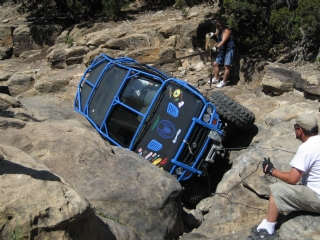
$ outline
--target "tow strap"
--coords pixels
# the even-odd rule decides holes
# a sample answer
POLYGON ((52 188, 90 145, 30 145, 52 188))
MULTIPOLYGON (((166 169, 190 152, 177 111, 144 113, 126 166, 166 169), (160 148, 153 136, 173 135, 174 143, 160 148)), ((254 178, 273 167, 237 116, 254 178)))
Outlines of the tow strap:
POLYGON ((153 62, 140 62, 140 64, 156 64, 167 63, 174 62, 178 60, 189 58, 191 58, 195 56, 204 54, 212 51, 210 50, 212 49, 205 51, 197 53, 190 55, 189 55, 182 57, 178 58, 174 58, 166 60, 164 60, 153 62))
MULTIPOLYGON (((208 53, 209 52, 210 52, 211 66, 213 66, 213 61, 214 57, 213 56, 211 48, 210 50, 208 50, 201 52, 190 55, 184 56, 185 57, 176 58, 165 60, 158 61, 154 62, 140 62, 140 64, 154 64, 169 63, 174 62, 178 60, 189 58, 193 58, 192 57, 208 53)), ((211 67, 210 80, 210 90, 212 86, 212 82, 213 74, 212 69, 211 67)))

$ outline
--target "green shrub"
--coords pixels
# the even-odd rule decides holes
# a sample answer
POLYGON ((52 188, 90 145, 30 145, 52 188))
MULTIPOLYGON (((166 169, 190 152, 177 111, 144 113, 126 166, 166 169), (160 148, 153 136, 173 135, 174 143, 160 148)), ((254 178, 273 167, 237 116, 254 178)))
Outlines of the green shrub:
POLYGON ((65 39, 64 43, 68 45, 68 47, 69 47, 73 46, 74 40, 74 39, 67 34, 65 37, 65 39))
POLYGON ((103 12, 106 16, 113 18, 114 18, 118 17, 121 13, 121 11, 122 9, 127 7, 129 3, 129 0, 102 0, 103 12))
POLYGON ((221 13, 227 16, 229 26, 234 29, 234 32, 241 36, 240 44, 243 44, 242 49, 244 50, 257 45, 270 45, 280 43, 290 47, 299 42, 303 37, 302 33, 314 44, 314 48, 319 47, 320 39, 320 0, 309 0, 289 1, 291 5, 287 5, 285 1, 279 1, 241 0, 224 0, 221 10, 221 13))
POLYGON ((22 240, 24 239, 22 235, 22 231, 19 229, 17 230, 13 230, 10 235, 10 240, 22 240))
POLYGON ((186 1, 184 0, 175 0, 175 5, 180 9, 181 9, 186 6, 186 1))
POLYGON ((73 12, 74 12, 81 16, 86 15, 90 13, 90 5, 86 2, 88 1, 82 0, 67 0, 66 2, 69 8, 73 10, 73 12))
POLYGON ((178 8, 184 8, 186 6, 191 6, 191 7, 204 2, 212 2, 212 0, 175 0, 175 3, 178 8))
MULTIPOLYGON (((34 13, 36 18, 49 12, 54 14, 60 12, 69 12, 76 16, 76 20, 79 21, 87 20, 90 21, 91 19, 98 20, 99 17, 107 17, 116 18, 122 15, 122 10, 128 7, 130 2, 134 1, 130 0, 69 0, 9 0, 0 0, 0 4, 13 1, 14 2, 22 2, 22 3, 18 11, 22 14, 27 13, 34 13)), ((164 0, 160 3, 168 6, 173 4, 175 0, 164 0)), ((152 6, 155 2, 150 0, 147 6, 152 6)), ((200 0, 187 0, 186 1, 197 2, 200 0)))
POLYGON ((287 44, 291 44, 296 41, 300 40, 303 37, 300 28, 311 39, 315 41, 319 41, 320 29, 320 11, 319 13, 320 5, 320 0, 299 0, 298 6, 294 11, 290 11, 285 7, 271 12, 270 23, 274 30, 277 35, 287 44))

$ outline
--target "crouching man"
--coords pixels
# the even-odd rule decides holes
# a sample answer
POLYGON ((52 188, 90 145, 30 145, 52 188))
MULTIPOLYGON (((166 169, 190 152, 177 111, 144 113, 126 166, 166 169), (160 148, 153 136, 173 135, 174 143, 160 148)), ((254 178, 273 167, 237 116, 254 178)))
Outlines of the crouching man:
POLYGON ((320 213, 320 137, 318 134, 318 126, 317 119, 313 116, 309 114, 301 114, 296 120, 294 127, 296 138, 303 142, 298 149, 294 157, 290 163, 292 169, 288 172, 283 172, 275 168, 268 158, 264 160, 263 167, 263 172, 268 175, 271 175, 278 178, 283 181, 270 185, 270 191, 268 209, 266 217, 257 227, 251 229, 251 235, 246 239, 277 239, 275 232, 275 227, 278 216, 280 212, 289 211, 303 211, 316 212, 320 213), (302 176, 302 184, 297 184, 301 178, 302 176))

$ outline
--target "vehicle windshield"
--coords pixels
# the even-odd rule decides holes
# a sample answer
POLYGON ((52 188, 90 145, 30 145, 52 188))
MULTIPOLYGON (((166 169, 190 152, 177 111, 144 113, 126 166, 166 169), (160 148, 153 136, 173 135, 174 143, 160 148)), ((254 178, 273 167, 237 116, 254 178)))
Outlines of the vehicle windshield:
POLYGON ((129 78, 125 84, 123 89, 120 94, 120 102, 123 104, 116 104, 113 108, 107 120, 106 125, 110 136, 121 145, 126 148, 128 148, 140 124, 152 101, 155 97, 157 92, 161 85, 158 81, 151 79, 138 76, 134 76, 136 77, 129 78))
POLYGON ((128 79, 122 92, 120 95, 120 101, 132 108, 140 112, 143 111, 144 114, 146 110, 147 110, 155 96, 160 86, 160 83, 154 80, 142 77, 136 76, 128 79))
MULTIPOLYGON (((97 87, 95 92, 94 92, 88 107, 88 113, 91 120, 100 128, 102 124, 108 110, 109 110, 110 106, 114 100, 114 97, 119 89, 127 73, 128 70, 117 67, 111 67, 108 71, 104 73, 97 87)), ((102 71, 98 68, 92 71, 89 76, 94 76, 100 74, 99 71, 102 71)))
POLYGON ((140 123, 138 120, 138 114, 123 106, 119 104, 115 106, 114 107, 109 117, 107 120, 107 126, 109 134, 110 138, 111 137, 120 144, 127 149, 130 145, 130 141, 131 142, 134 135, 137 130, 140 123))

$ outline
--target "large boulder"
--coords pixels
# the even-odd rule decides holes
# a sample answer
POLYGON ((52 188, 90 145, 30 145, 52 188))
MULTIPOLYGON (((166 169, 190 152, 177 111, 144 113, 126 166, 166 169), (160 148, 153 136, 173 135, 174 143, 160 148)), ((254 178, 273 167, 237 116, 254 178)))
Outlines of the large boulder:
POLYGON ((13 50, 13 39, 12 35, 14 30, 14 27, 13 26, 9 26, 1 25, 0 28, 0 60, 8 59, 12 56, 13 50))
POLYGON ((65 69, 55 69, 42 76, 35 82, 34 87, 34 88, 40 92, 48 93, 49 92, 61 91, 65 90, 67 85, 68 85, 70 80, 73 76, 74 72, 73 71, 69 71, 65 69))
POLYGON ((0 70, 0 81, 6 81, 11 77, 13 73, 9 71, 4 71, 0 70))
POLYGON ((152 47, 150 48, 140 48, 142 49, 132 51, 127 53, 126 56, 127 56, 134 59, 139 61, 140 62, 154 62, 158 61, 159 57, 160 48, 156 47, 152 47))
POLYGON ((6 94, 4 94, 0 93, 0 111, 4 110, 10 107, 21 107, 21 104, 19 100, 6 94))
POLYGON ((125 32, 121 32, 113 31, 113 29, 108 28, 98 31, 94 31, 96 32, 89 33, 78 39, 76 42, 77 45, 84 45, 90 47, 91 49, 99 47, 101 45, 103 45, 108 41, 112 39, 121 38, 119 37, 123 37, 127 34, 125 32))
POLYGON ((13 52, 13 48, 8 46, 4 47, 0 47, 0 60, 9 59, 12 55, 13 52))
POLYGON ((10 92, 12 96, 17 96, 17 95, 33 88, 35 80, 35 77, 36 71, 28 70, 26 71, 22 71, 14 73, 8 80, 7 84, 10 92))
POLYGON ((149 163, 143 157, 122 148, 112 148, 94 131, 88 129, 79 122, 75 120, 52 122, 29 122, 18 130, 10 127, 12 120, 3 118, 3 123, 9 127, 0 130, 0 142, 19 148, 42 162, 53 172, 58 174, 75 187, 78 193, 86 198, 101 215, 110 219, 115 219, 127 228, 133 229, 141 239, 171 239, 179 236, 183 232, 180 199, 181 186, 173 176, 149 163))
POLYGON ((45 47, 54 45, 56 39, 64 29, 67 27, 62 25, 56 24, 49 24, 31 25, 27 25, 23 24, 14 29, 13 36, 14 52, 12 53, 16 56, 18 56, 25 51, 33 50, 37 50, 41 49, 45 47))
POLYGON ((119 50, 133 50, 137 48, 150 47, 150 40, 148 35, 144 34, 133 34, 121 38, 113 39, 110 40, 106 42, 104 46, 107 48, 119 50))
POLYGON ((67 183, 59 176, 54 174, 42 163, 36 160, 24 152, 16 148, 0 144, 0 171, 1 179, 0 186, 2 196, 0 200, 0 235, 5 239, 22 239, 60 239, 64 240, 77 239, 107 239, 113 236, 106 225, 99 219, 96 216, 88 201, 77 193, 74 188, 67 183))
POLYGON ((83 65, 84 63, 87 67, 88 66, 92 63, 95 58, 101 54, 105 54, 112 57, 116 57, 116 54, 120 52, 117 50, 110 49, 99 46, 99 47, 94 50, 90 51, 84 56, 83 61, 83 65))
POLYGON ((298 82, 301 78, 301 74, 298 73, 292 70, 287 69, 280 67, 270 65, 266 65, 266 73, 263 77, 261 84, 264 90, 278 94, 281 94, 285 92, 292 91, 293 91, 295 83, 296 82, 298 82))
MULTIPOLYGON (((169 61, 175 58, 176 58, 176 53, 174 49, 172 48, 163 48, 159 53, 159 61, 169 61)), ((181 67, 181 61, 179 60, 176 61, 167 63, 161 63, 159 67, 164 71, 169 72, 175 71, 180 65, 181 67)))
POLYGON ((50 64, 51 68, 56 69, 63 69, 67 67, 68 65, 81 64, 85 55, 85 54, 89 52, 89 48, 85 46, 75 46, 77 47, 68 48, 48 49, 49 53, 47 56, 47 60, 50 64))
POLYGON ((103 23, 85 22, 87 23, 83 23, 77 24, 74 26, 72 28, 68 33, 68 34, 77 44, 78 42, 79 41, 83 42, 83 38, 86 39, 87 39, 86 35, 88 35, 92 33, 99 32, 107 29, 111 27, 111 24, 107 23, 103 23))
POLYGON ((0 45, 1 47, 5 47, 10 46, 8 47, 13 47, 13 41, 12 34, 14 30, 14 27, 12 26, 8 26, 0 25, 0 45))
POLYGON ((306 95, 314 95, 318 97, 319 99, 320 95, 320 78, 319 74, 316 74, 312 75, 312 74, 308 76, 307 75, 305 79, 301 79, 300 81, 296 81, 295 83, 295 87, 299 89, 302 89, 306 95))

